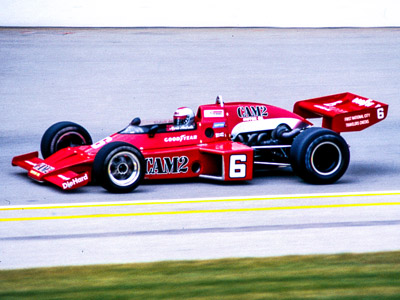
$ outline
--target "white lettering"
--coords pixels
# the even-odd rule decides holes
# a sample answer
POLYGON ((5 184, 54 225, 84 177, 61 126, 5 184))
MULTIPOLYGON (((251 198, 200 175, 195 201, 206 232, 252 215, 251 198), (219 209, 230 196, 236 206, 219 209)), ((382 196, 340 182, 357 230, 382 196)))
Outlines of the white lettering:
POLYGON ((365 100, 360 98, 356 98, 352 100, 352 102, 360 106, 370 107, 376 104, 374 102, 372 99, 369 99, 365 100))
POLYGON ((348 127, 353 127, 362 125, 366 125, 370 123, 371 122, 367 119, 365 120, 350 122, 345 124, 347 128, 348 127))
POLYGON ((164 142, 179 142, 186 141, 197 140, 197 135, 188 135, 182 134, 184 135, 173 137, 168 137, 164 138, 164 142))
POLYGON ((69 189, 76 185, 77 184, 81 183, 88 180, 89 179, 87 174, 85 173, 83 176, 74 178, 71 180, 63 183, 62 185, 63 189, 69 189))
POLYGON ((330 113, 331 109, 330 108, 319 105, 314 105, 314 107, 327 111, 329 111, 330 113))
POLYGON ((222 110, 205 110, 204 113, 204 117, 207 118, 212 118, 223 117, 224 115, 224 110, 220 109, 222 110))
POLYGON ((355 121, 357 122, 346 123, 346 127, 350 127, 359 126, 360 124, 360 122, 359 121, 355 121))
POLYGON ((336 101, 331 103, 324 103, 324 105, 329 107, 336 106, 337 104, 341 104, 343 101, 341 100, 336 101))
POLYGON ((111 137, 107 137, 97 142, 91 146, 93 149, 97 149, 103 146, 112 141, 112 138, 111 137))
POLYGON ((318 109, 324 110, 329 112, 333 112, 337 114, 346 113, 348 113, 349 112, 341 108, 339 108, 333 105, 325 104, 324 105, 324 106, 315 104, 317 105, 314 105, 315 108, 320 108, 318 109))
MULTIPOLYGON (((356 115, 345 117, 344 120, 346 122, 356 121, 357 120, 369 119, 371 115, 370 113, 366 113, 362 115, 356 115)), ((364 123, 365 121, 365 120, 363 121, 364 123)), ((369 120, 366 120, 367 121, 369 120)))

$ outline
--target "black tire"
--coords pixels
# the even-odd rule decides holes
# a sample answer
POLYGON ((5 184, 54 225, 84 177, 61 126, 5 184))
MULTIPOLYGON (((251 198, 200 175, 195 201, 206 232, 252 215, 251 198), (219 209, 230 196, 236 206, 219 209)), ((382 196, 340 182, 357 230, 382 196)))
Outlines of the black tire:
POLYGON ((85 145, 92 145, 92 139, 90 135, 87 130, 80 125, 72 122, 65 121, 63 122, 59 122, 54 124, 46 130, 41 140, 41 151, 43 158, 46 158, 53 154, 59 150, 64 148, 85 145))
POLYGON ((327 129, 316 127, 311 127, 300 133, 294 140, 290 152, 291 165, 294 173, 307 182, 317 184, 328 184, 333 183, 340 179, 347 169, 350 159, 350 155, 349 148, 345 140, 339 134, 327 129))
POLYGON ((101 148, 94 159, 93 168, 93 175, 95 179, 102 187, 111 192, 118 193, 123 193, 130 192, 136 188, 144 178, 145 172, 145 160, 141 152, 137 148, 130 144, 123 142, 112 142, 101 148))

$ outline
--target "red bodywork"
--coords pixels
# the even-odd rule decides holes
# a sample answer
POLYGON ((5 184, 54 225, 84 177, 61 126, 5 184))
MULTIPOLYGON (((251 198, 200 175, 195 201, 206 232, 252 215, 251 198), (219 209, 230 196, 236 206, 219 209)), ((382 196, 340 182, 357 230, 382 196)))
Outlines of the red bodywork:
MULTIPOLYGON (((246 128, 268 126, 275 126, 267 129, 272 129, 281 123, 290 123, 292 129, 297 127, 302 128, 313 125, 304 118, 324 117, 324 126, 338 132, 354 130, 360 130, 381 120, 386 117, 388 105, 348 93, 296 102, 293 113, 277 107, 260 103, 245 102, 221 103, 200 106, 196 115, 194 129, 186 130, 173 130, 172 124, 159 124, 159 129, 155 132, 129 133, 129 127, 121 132, 113 134, 92 145, 66 148, 58 151, 44 160, 39 158, 38 152, 34 152, 12 158, 12 164, 28 170, 28 176, 38 181, 45 181, 53 183, 65 190, 74 189, 87 184, 92 180, 92 166, 96 155, 101 147, 111 142, 122 141, 132 144, 142 152, 146 162, 146 170, 145 179, 167 179, 200 177, 226 181, 245 180, 251 180, 253 175, 253 148, 238 142, 231 141, 233 132, 246 128)), ((145 125, 140 128, 150 128, 145 125)))

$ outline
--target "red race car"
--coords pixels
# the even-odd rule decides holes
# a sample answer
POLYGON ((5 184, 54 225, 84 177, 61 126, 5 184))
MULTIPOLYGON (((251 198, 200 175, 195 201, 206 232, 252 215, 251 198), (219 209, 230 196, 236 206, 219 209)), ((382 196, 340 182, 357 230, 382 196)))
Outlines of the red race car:
POLYGON ((362 130, 384 119, 388 112, 388 105, 374 100, 348 93, 334 95, 296 102, 293 113, 277 107, 260 103, 244 102, 224 103, 219 96, 215 104, 201 105, 195 115, 191 109, 182 107, 175 112, 173 122, 160 124, 140 125, 140 119, 136 118, 124 129, 93 144, 90 134, 80 125, 70 122, 60 122, 53 125, 44 133, 41 142, 42 160, 36 152, 14 157, 11 164, 28 170, 28 176, 38 181, 50 182, 65 190, 76 189, 94 180, 110 192, 129 192, 136 188, 143 179, 205 178, 226 181, 252 180, 254 165, 293 167, 293 171, 305 181, 318 184, 333 183, 341 177, 348 167, 350 155, 348 145, 339 134, 341 132, 362 130), (323 117, 322 127, 314 127, 306 118, 323 117))

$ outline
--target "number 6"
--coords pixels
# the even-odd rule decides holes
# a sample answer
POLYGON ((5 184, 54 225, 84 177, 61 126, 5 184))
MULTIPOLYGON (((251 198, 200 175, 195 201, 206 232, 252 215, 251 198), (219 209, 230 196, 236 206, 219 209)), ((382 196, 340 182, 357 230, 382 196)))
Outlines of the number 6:
POLYGON ((230 158, 229 177, 232 178, 242 178, 246 177, 246 166, 245 162, 247 161, 247 157, 244 153, 239 155, 231 155, 230 158))
POLYGON ((377 118, 379 119, 383 119, 385 116, 384 112, 384 108, 382 107, 380 108, 378 108, 377 111, 377 118))

